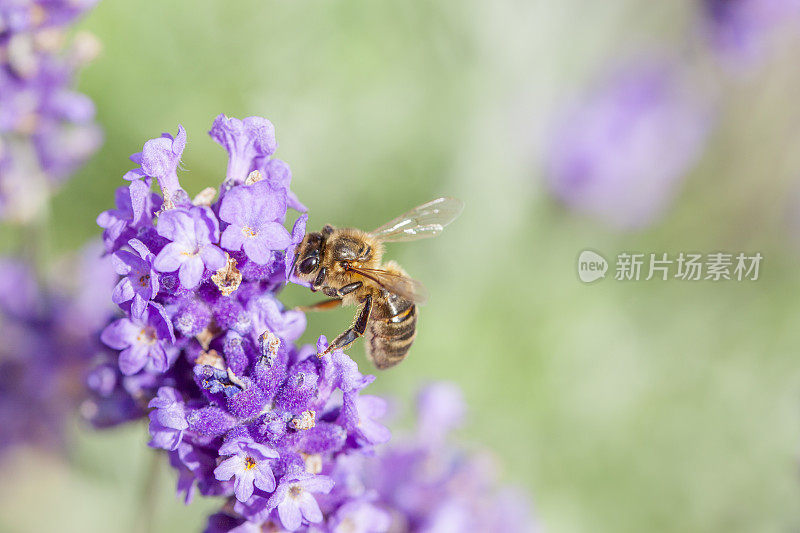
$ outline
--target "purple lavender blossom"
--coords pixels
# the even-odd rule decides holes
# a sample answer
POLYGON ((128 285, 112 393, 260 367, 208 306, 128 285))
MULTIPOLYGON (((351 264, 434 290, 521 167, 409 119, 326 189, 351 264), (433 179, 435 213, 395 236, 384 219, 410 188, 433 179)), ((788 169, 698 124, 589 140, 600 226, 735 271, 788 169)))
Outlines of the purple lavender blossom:
POLYGON ((281 482, 267 502, 267 509, 277 509, 277 514, 284 528, 291 531, 295 531, 299 529, 303 522, 314 524, 322 522, 323 516, 314 494, 327 493, 333 488, 334 481, 325 476, 309 474, 298 474, 300 475, 285 476, 281 482))
POLYGON ((800 18, 800 0, 703 0, 701 4, 703 29, 712 48, 726 65, 736 70, 741 70, 752 66, 763 60, 775 38, 784 29, 796 28, 800 18))
POLYGON ((288 206, 288 167, 269 179, 257 167, 277 173, 281 165, 265 162, 275 149, 274 135, 264 119, 217 119, 212 133, 229 149, 229 168, 249 173, 223 185, 223 197, 202 205, 190 205, 184 196, 158 213, 155 207, 163 203, 145 189, 150 178, 170 177, 162 183, 165 194, 173 194, 179 152, 174 143, 185 144, 185 134, 144 144, 163 156, 159 172, 146 168, 147 149, 132 159, 142 165, 124 176, 132 183, 117 193, 117 208, 100 216, 106 251, 115 258, 121 278, 112 297, 125 315, 106 326, 101 339, 118 352, 111 360, 101 363, 92 375, 95 424, 108 426, 116 409, 121 423, 150 405, 151 446, 169 450, 171 463, 179 473, 179 491, 188 502, 196 490, 205 495, 222 495, 236 500, 245 514, 280 520, 281 514, 293 528, 322 518, 311 492, 331 489, 326 477, 307 472, 305 460, 328 461, 340 454, 365 453, 388 438, 388 431, 376 421, 386 406, 378 398, 359 399, 359 392, 373 380, 358 373, 357 365, 339 350, 319 359, 313 346, 294 346, 306 325, 304 313, 285 309, 275 295, 286 283, 287 264, 293 260, 294 248, 303 239, 306 216, 301 217, 290 234, 283 226, 288 206))
POLYGON ((491 466, 480 454, 468 455, 450 442, 446 435, 459 424, 465 411, 458 388, 449 384, 434 384, 422 390, 417 403, 418 425, 414 437, 378 448, 376 454, 340 454, 330 462, 307 461, 305 473, 284 479, 269 499, 265 500, 256 493, 247 503, 236 502, 232 508, 210 517, 207 532, 280 530, 315 532, 343 531, 388 533, 394 531, 455 531, 467 533, 494 531, 513 533, 531 533, 539 531, 538 523, 531 517, 524 495, 510 488, 497 486, 491 466), (437 435, 432 440, 428 431, 437 427, 437 435), (296 479, 306 480, 300 487, 296 479))
POLYGON ((256 443, 250 438, 244 439, 234 439, 220 447, 219 454, 229 457, 223 460, 213 472, 217 480, 226 481, 235 478, 234 487, 235 496, 240 502, 245 502, 252 496, 255 486, 266 492, 272 492, 277 487, 269 460, 278 458, 279 454, 265 445, 256 443))
POLYGON ((112 295, 112 300, 116 305, 132 300, 131 309, 133 316, 141 318, 146 309, 148 302, 156 296, 159 290, 159 278, 153 267, 154 256, 141 241, 132 238, 128 243, 135 253, 124 250, 120 250, 113 255, 117 274, 124 276, 117 284, 112 295))
POLYGON ((343 425, 356 440, 368 445, 382 444, 389 441, 392 433, 384 426, 374 420, 385 415, 387 407, 386 401, 379 397, 368 395, 358 395, 351 392, 345 392, 343 406, 341 414, 343 425))
POLYGON ((172 272, 179 269, 179 280, 184 288, 191 289, 197 287, 201 280, 205 268, 214 271, 221 269, 226 263, 225 255, 215 243, 219 238, 219 222, 211 210, 204 207, 193 207, 188 210, 176 209, 165 212, 159 217, 158 234, 172 241, 157 254, 153 266, 161 272, 172 272))
POLYGON ((3 104, 0 108, 0 218, 24 223, 36 217, 46 203, 51 191, 78 169, 98 148, 102 139, 101 131, 94 122, 94 104, 87 97, 72 90, 76 71, 93 58, 99 45, 93 37, 78 33, 67 48, 60 43, 68 25, 90 8, 95 2, 49 1, 4 2, 0 7, 0 92, 3 104))
POLYGON ((101 334, 101 339, 107 346, 121 351, 119 357, 119 363, 120 369, 124 375, 131 375, 138 372, 147 365, 155 372, 165 372, 169 366, 168 348, 167 343, 170 338, 174 338, 172 327, 162 307, 157 305, 152 305, 147 308, 146 316, 133 316, 116 320, 107 326, 101 334))
MULTIPOLYGON (((372 477, 371 468, 391 469, 387 474, 399 478, 404 464, 423 470, 415 460, 437 462, 446 431, 457 422, 441 423, 438 419, 458 412, 446 394, 431 395, 428 403, 447 399, 425 419, 425 426, 435 428, 435 440, 383 465, 381 447, 391 436, 380 420, 387 408, 383 399, 361 393, 375 378, 360 373, 357 364, 340 349, 320 357, 329 343, 321 336, 315 346, 295 344, 307 325, 303 312, 285 309, 276 295, 288 280, 295 249, 304 236, 307 216, 299 216, 290 235, 283 225, 290 205, 288 166, 271 158, 276 147, 272 125, 263 118, 230 119, 221 114, 210 133, 229 153, 228 175, 218 199, 202 193, 191 204, 184 193, 157 212, 162 202, 143 189, 134 194, 132 187, 165 173, 145 169, 145 157, 133 157, 142 167, 126 175, 132 184, 117 195, 118 208, 102 215, 105 251, 115 257, 121 278, 112 296, 124 316, 108 324, 101 338, 116 351, 91 373, 91 420, 98 428, 150 416, 151 447, 166 450, 177 475, 177 492, 187 504, 197 494, 224 498, 223 511, 210 517, 208 531, 387 531, 401 524, 424 525, 460 512, 490 514, 501 508, 454 475, 438 480, 430 488, 408 471, 405 489, 417 500, 429 496, 432 506, 412 509, 372 477)), ((157 145, 169 175, 162 185, 164 195, 174 194, 179 151, 174 149, 177 138, 157 145)))
POLYGON ((173 388, 164 386, 159 388, 157 396, 149 402, 148 407, 153 408, 150 414, 150 432, 153 438, 149 444, 151 447, 169 450, 176 450, 181 442, 184 431, 189 427, 186 417, 186 407, 178 391, 173 388))
POLYGON ((708 136, 712 121, 711 111, 705 101, 690 86, 682 71, 674 64, 652 59, 630 64, 610 72, 600 86, 575 105, 562 112, 548 151, 546 165, 547 182, 554 195, 572 210, 592 216, 617 229, 635 229, 645 227, 663 214, 677 193, 681 183, 701 154, 708 136))
POLYGON ((184 127, 179 124, 177 136, 173 138, 170 134, 164 132, 160 138, 148 140, 144 145, 142 152, 133 154, 130 158, 134 163, 139 164, 140 168, 132 170, 125 174, 124 179, 133 181, 143 178, 156 178, 164 198, 164 207, 168 209, 172 208, 180 197, 179 193, 183 191, 179 183, 177 172, 186 143, 187 137, 184 127))
POLYGON ((267 158, 273 154, 277 147, 274 127, 270 121, 261 117, 249 117, 244 119, 230 118, 221 113, 215 120, 208 135, 229 152, 229 160, 227 174, 227 180, 236 185, 243 183, 253 169, 258 158, 267 158))
POLYGON ((221 245, 228 250, 237 251, 243 249, 248 258, 259 265, 267 264, 272 257, 272 250, 285 250, 292 242, 292 237, 279 221, 286 213, 286 203, 285 192, 281 189, 281 194, 271 193, 269 184, 263 180, 250 186, 236 187, 226 194, 219 211, 220 219, 231 224, 222 232, 221 245))
POLYGON ((148 226, 152 226, 152 218, 160 201, 160 196, 150 192, 150 183, 146 180, 136 180, 126 187, 119 187, 115 192, 115 202, 116 208, 105 211, 99 214, 96 220, 98 226, 104 229, 103 240, 107 249, 116 249, 138 235, 139 230, 148 226))

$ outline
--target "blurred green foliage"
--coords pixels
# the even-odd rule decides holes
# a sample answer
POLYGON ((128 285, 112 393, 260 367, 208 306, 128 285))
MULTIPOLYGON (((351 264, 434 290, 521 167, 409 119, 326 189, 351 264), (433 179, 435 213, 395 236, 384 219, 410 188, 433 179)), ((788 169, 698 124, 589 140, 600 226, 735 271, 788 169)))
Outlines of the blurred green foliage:
MULTIPOLYGON (((495 450, 504 480, 527 488, 546 530, 553 532, 790 531, 800 529, 800 492, 796 470, 800 441, 800 384, 797 228, 788 224, 798 172, 796 92, 800 84, 793 47, 753 74, 732 78, 711 67, 694 36, 690 2, 460 1, 421 2, 319 1, 104 0, 80 26, 101 38, 105 53, 83 73, 79 87, 94 99, 107 138, 103 149, 55 200, 51 237, 53 250, 64 253, 99 235, 93 218, 112 204, 114 188, 145 140, 183 124, 190 135, 180 180, 190 194, 222 181, 225 154, 205 134, 216 114, 266 116, 276 124, 280 156, 293 167, 293 189, 310 209, 312 229, 326 223, 371 228, 412 206, 439 195, 459 196, 468 204, 463 216, 438 239, 393 247, 389 254, 430 287, 431 302, 422 309, 418 341, 406 363, 380 375, 372 390, 395 397, 402 412, 424 380, 449 379, 462 386, 472 413, 462 435, 466 441, 495 450), (658 46, 680 49, 715 89, 722 118, 706 154, 666 219, 644 233, 619 235, 562 210, 548 199, 540 181, 547 117, 562 95, 580 86, 613 56, 658 46), (760 281, 750 283, 660 282, 580 284, 575 273, 575 258, 586 247, 613 257, 619 252, 760 251, 765 257, 760 281)), ((161 456, 154 486, 145 485, 153 454, 145 448, 146 430, 142 425, 102 434, 74 431, 78 449, 65 461, 24 453, 7 465, 0 488, 0 531, 198 531, 214 500, 185 506, 171 498, 174 476, 161 456)), ((344 329, 353 309, 310 316, 307 340, 344 329)), ((306 290, 291 286, 284 294, 288 305, 315 300, 306 290)), ((366 366, 361 345, 351 353, 366 366)))

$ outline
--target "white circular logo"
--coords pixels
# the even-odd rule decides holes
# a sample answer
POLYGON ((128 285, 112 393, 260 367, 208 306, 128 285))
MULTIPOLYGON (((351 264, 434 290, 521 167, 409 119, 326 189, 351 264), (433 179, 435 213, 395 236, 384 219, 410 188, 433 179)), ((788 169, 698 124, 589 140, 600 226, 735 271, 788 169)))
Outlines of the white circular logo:
POLYGON ((593 251, 589 250, 583 250, 578 257, 578 263, 577 267, 580 280, 585 283, 590 283, 605 277, 608 267, 608 263, 604 257, 593 251))

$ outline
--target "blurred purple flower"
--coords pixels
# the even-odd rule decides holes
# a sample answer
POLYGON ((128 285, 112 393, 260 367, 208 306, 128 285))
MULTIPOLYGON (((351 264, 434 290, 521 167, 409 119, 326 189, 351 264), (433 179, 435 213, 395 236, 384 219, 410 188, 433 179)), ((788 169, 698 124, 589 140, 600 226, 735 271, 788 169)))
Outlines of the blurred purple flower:
POLYGON ((95 110, 93 102, 86 96, 73 91, 75 73, 94 55, 90 52, 99 47, 93 37, 79 32, 70 42, 71 46, 63 46, 63 34, 70 30, 67 26, 94 5, 95 1, 31 0, 23 2, 3 2, 0 6, 0 93, 2 100, 0 107, 0 219, 26 222, 36 217, 46 203, 52 191, 81 166, 101 146, 102 133, 94 121, 95 110))
POLYGON ((319 506, 314 496, 315 493, 329 493, 334 484, 329 477, 310 474, 301 474, 291 476, 285 476, 267 502, 267 509, 277 509, 278 516, 284 528, 290 531, 295 531, 300 528, 304 520, 309 523, 319 523, 324 519, 319 506))
MULTIPOLYGON (((0 323, 2 327, 3 340, 0 349, 0 452, 17 445, 36 446, 59 452, 64 445, 64 429, 82 399, 81 384, 93 354, 104 351, 97 338, 97 327, 109 319, 112 310, 108 305, 108 295, 113 283, 107 274, 114 272, 108 259, 101 259, 96 248, 90 248, 58 264, 52 275, 45 273, 39 279, 35 278, 33 266, 19 259, 0 259, 0 323), (101 303, 95 298, 98 294, 105 295, 101 303)), ((109 388, 108 374, 97 374, 96 381, 97 388, 109 388)))
POLYGON ((151 447, 169 450, 176 450, 181 442, 183 432, 189 427, 186 418, 186 408, 178 391, 170 387, 159 387, 157 396, 149 402, 148 407, 153 408, 150 414, 150 431, 152 438, 149 444, 151 447))
POLYGON ((703 0, 701 4, 703 29, 713 49, 726 65, 737 70, 745 69, 761 61, 767 53, 770 46, 781 29, 796 29, 800 19, 800 0, 703 0))
POLYGON ((599 86, 576 104, 561 111, 546 157, 546 175, 548 185, 556 197, 571 209, 597 218, 615 229, 637 229, 646 226, 662 215, 677 193, 683 180, 701 155, 713 122, 712 109, 692 86, 678 65, 652 58, 648 61, 632 63, 610 72, 599 86))

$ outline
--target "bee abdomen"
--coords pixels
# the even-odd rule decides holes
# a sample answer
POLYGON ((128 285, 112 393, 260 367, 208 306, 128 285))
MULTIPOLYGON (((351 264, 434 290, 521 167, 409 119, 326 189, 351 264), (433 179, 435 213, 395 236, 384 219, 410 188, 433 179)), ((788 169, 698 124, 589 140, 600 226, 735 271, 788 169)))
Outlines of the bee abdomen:
POLYGON ((398 306, 396 300, 391 307, 385 303, 378 308, 369 323, 366 334, 366 350, 368 356, 378 369, 385 369, 396 365, 405 358, 415 338, 417 321, 416 306, 410 301, 402 300, 402 304, 398 306), (389 311, 398 311, 393 314, 389 311))

